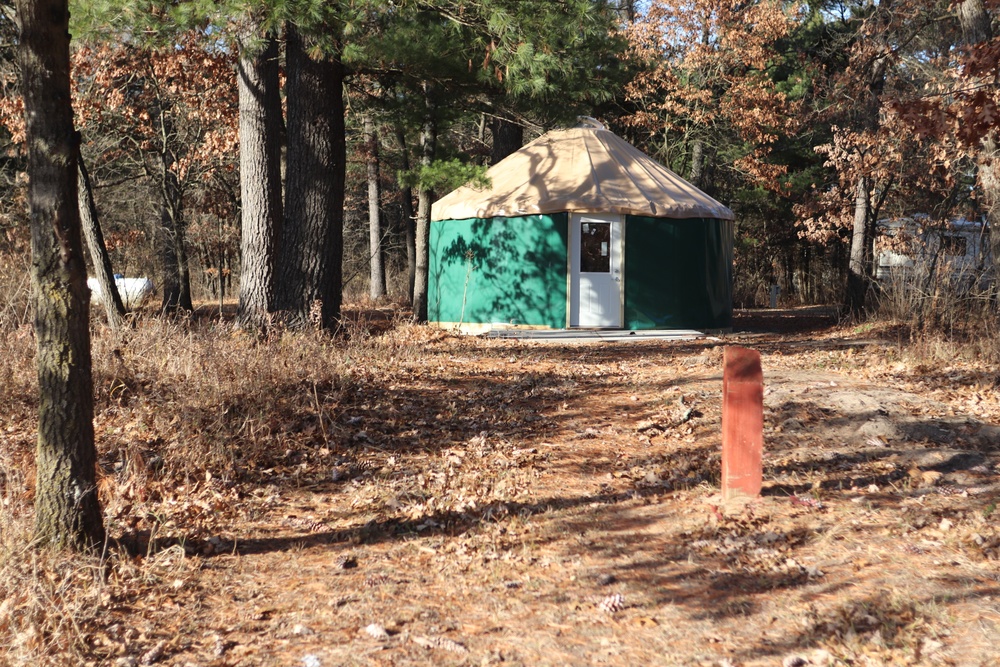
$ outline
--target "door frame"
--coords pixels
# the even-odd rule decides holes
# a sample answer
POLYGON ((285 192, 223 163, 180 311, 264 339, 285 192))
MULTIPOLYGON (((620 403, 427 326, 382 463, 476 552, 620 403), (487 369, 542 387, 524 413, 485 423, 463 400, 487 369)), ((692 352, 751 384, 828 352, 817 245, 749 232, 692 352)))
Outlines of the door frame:
POLYGON ((581 225, 586 222, 611 223, 611 246, 609 250, 611 255, 611 277, 617 286, 618 302, 617 324, 603 325, 583 325, 583 328, 596 328, 619 329, 624 326, 624 249, 625 223, 624 216, 620 214, 588 213, 569 213, 569 246, 567 256, 567 328, 580 328, 580 265, 581 225))

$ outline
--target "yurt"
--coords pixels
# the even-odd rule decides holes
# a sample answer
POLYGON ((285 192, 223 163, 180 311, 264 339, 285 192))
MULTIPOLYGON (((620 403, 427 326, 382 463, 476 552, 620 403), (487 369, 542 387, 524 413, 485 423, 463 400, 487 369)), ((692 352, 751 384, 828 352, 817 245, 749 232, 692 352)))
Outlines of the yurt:
POLYGON ((725 330, 732 325, 733 212, 598 123, 589 119, 579 128, 550 131, 487 170, 489 188, 461 187, 433 203, 429 239, 428 322, 475 333, 502 328, 557 329, 581 328, 638 330, 653 329, 725 330))

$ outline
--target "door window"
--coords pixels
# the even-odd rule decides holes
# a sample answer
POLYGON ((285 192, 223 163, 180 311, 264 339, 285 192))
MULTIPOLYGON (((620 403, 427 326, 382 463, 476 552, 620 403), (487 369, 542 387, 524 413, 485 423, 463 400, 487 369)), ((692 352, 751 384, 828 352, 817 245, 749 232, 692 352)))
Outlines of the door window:
POLYGON ((611 256, 610 258, 611 222, 586 222, 581 224, 580 263, 580 271, 590 273, 610 273, 611 256))

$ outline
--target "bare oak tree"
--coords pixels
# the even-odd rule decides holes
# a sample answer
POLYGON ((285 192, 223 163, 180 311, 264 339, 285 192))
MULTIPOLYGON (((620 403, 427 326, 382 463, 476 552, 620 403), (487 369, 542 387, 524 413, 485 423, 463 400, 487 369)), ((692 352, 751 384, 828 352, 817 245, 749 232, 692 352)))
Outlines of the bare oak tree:
POLYGON ((73 124, 70 90, 68 13, 67 0, 18 0, 16 5, 20 29, 19 52, 22 76, 28 155, 29 197, 32 239, 32 271, 39 392, 39 423, 37 447, 36 532, 41 542, 63 547, 85 548, 100 545, 105 535, 95 482, 95 454, 93 422, 93 398, 89 326, 89 303, 77 197, 77 142, 73 124))
POLYGON ((363 119, 369 210, 370 289, 370 297, 374 302, 386 296, 386 278, 384 266, 384 250, 382 240, 379 141, 374 122, 368 113, 363 119))

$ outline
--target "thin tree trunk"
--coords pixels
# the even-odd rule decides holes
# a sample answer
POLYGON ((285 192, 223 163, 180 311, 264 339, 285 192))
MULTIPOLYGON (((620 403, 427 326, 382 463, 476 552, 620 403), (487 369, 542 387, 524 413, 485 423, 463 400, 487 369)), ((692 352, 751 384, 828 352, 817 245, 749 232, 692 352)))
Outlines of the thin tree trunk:
POLYGON ((160 182, 161 209, 160 214, 160 227, 158 237, 162 267, 162 278, 163 292, 161 308, 164 312, 172 313, 178 310, 193 310, 187 254, 185 243, 183 212, 180 188, 176 174, 171 168, 174 161, 172 155, 169 151, 157 156, 160 182))
POLYGON ((871 214, 871 180, 864 175, 857 181, 853 225, 850 250, 847 290, 847 309, 854 315, 862 314, 867 304, 867 297, 870 287, 871 280, 869 268, 871 251, 868 231, 871 214))
POLYGON ((492 146, 490 160, 490 165, 494 165, 521 148, 523 144, 523 127, 514 121, 501 117, 494 117, 490 124, 492 139, 492 146))
POLYGON ((287 123, 288 143, 285 221, 276 289, 276 309, 282 311, 289 324, 300 326, 310 322, 325 328, 335 327, 340 315, 342 280, 342 236, 346 151, 344 130, 343 67, 339 60, 326 56, 317 59, 310 56, 311 45, 305 44, 295 28, 289 24, 287 31, 287 123))
MULTIPOLYGON (((428 322, 429 272, 429 239, 431 206, 433 199, 433 191, 421 182, 418 191, 418 206, 416 218, 416 235, 415 244, 416 264, 413 307, 415 321, 421 323, 428 322)), ((421 167, 429 167, 433 161, 436 149, 437 131, 435 113, 435 103, 431 84, 424 83, 425 116, 420 138, 421 150, 421 167)))
POLYGON ((363 120, 368 192, 369 216, 370 286, 370 297, 374 302, 386 296, 386 279, 384 265, 380 209, 381 194, 378 137, 373 123, 370 116, 365 115, 363 120))
MULTIPOLYGON (((179 215, 179 221, 177 225, 177 233, 174 238, 177 246, 176 250, 179 272, 181 277, 180 282, 181 289, 178 300, 178 307, 183 310, 193 311, 193 303, 191 291, 189 261, 187 252, 186 237, 186 221, 179 215)), ((177 211, 182 211, 179 206, 177 211)), ((178 199, 180 194, 178 191, 178 199)))
POLYGON ((90 179, 81 156, 78 154, 78 204, 83 234, 86 240, 94 271, 100 289, 109 327, 114 332, 120 332, 123 327, 126 310, 116 285, 113 270, 104 239, 94 198, 90 179))
MULTIPOLYGON (((870 173, 861 173, 857 179, 851 244, 848 265, 845 306, 847 311, 856 317, 867 310, 872 291, 873 269, 873 244, 876 222, 875 205, 873 201, 875 182, 870 173)), ((884 89, 888 61, 885 56, 872 64, 868 74, 866 89, 858 111, 857 120, 858 127, 873 133, 879 129, 879 113, 880 99, 884 89)), ((883 2, 882 9, 891 11, 891 2, 883 2)), ((888 191, 888 186, 884 190, 883 197, 888 191)))
MULTIPOLYGON (((407 259, 408 296, 411 306, 414 304, 414 291, 416 271, 416 226, 415 213, 413 207, 412 189, 408 185, 400 187, 400 197, 405 236, 406 255, 407 259)), ((397 125, 396 130, 397 138, 401 152, 401 166, 404 173, 410 171, 409 153, 404 130, 401 125, 397 125)))
POLYGON ((161 208, 160 215, 160 227, 157 234, 162 271, 161 283, 163 290, 161 309, 168 314, 179 310, 193 310, 185 235, 185 226, 183 206, 183 195, 177 174, 173 167, 176 161, 170 142, 173 135, 172 122, 162 102, 151 114, 159 132, 159 149, 154 156, 156 167, 161 208))
POLYGON ((415 240, 416 252, 416 267, 414 288, 413 311, 415 321, 419 323, 426 323, 428 319, 429 275, 429 247, 430 213, 433 195, 433 191, 420 188, 418 192, 418 204, 416 216, 416 236, 415 240))
POLYGON ((101 545, 105 535, 95 481, 96 463, 93 423, 93 399, 89 323, 89 303, 77 195, 77 149, 70 94, 68 11, 66 0, 17 0, 17 14, 20 25, 19 50, 27 136, 32 258, 32 273, 39 397, 39 417, 36 462, 35 530, 40 542, 65 547, 87 548, 101 545))
POLYGON ((700 139, 695 139, 692 144, 691 149, 691 167, 689 177, 690 182, 696 186, 701 187, 702 185, 705 164, 704 153, 704 142, 700 139))
POLYGON ((161 202, 160 215, 160 223, 156 233, 157 253, 161 267, 160 280, 162 291, 161 310, 168 313, 175 312, 180 302, 181 284, 181 279, 176 251, 175 233, 172 220, 166 205, 161 202))
POLYGON ((241 207, 241 267, 237 321, 239 326, 248 330, 263 331, 266 327, 274 299, 274 274, 282 221, 281 170, 281 134, 282 116, 279 85, 278 44, 273 35, 266 36, 263 48, 256 52, 248 43, 258 35, 259 23, 251 21, 244 33, 238 66, 241 207))
POLYGON ((1000 148, 997 144, 995 133, 991 133, 982 143, 982 149, 978 159, 978 179, 983 189, 986 208, 986 214, 989 225, 989 241, 995 276, 1000 277, 1000 148))

